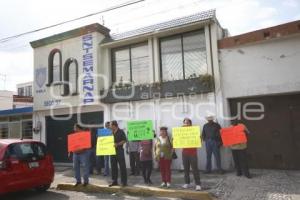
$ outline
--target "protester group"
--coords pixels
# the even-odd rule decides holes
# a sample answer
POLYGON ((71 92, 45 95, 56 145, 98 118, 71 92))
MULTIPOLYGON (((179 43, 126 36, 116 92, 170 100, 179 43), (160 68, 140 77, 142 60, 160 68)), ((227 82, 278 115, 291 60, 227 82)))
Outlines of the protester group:
MULTIPOLYGON (((152 131, 153 137, 139 140, 134 140, 119 127, 117 121, 105 122, 105 127, 99 130, 91 129, 84 128, 78 124, 74 124, 74 134, 85 131, 90 133, 90 143, 87 148, 72 150, 69 149, 69 157, 73 159, 74 172, 76 181, 75 187, 82 184, 85 186, 89 184, 89 176, 94 173, 99 174, 103 171, 103 176, 107 176, 111 175, 112 181, 109 187, 119 186, 118 176, 120 171, 121 182, 121 186, 125 187, 128 183, 128 178, 125 157, 128 154, 130 163, 130 176, 142 176, 145 184, 149 185, 153 184, 151 178, 154 162, 156 162, 161 175, 161 183, 160 187, 168 188, 172 187, 172 180, 171 178, 172 172, 171 168, 172 160, 179 159, 174 148, 178 149, 175 139, 171 135, 167 127, 160 127, 158 132, 152 131), (105 150, 105 153, 99 153, 97 148, 100 136, 107 136, 102 139, 111 139, 113 147, 109 151, 105 150), (81 166, 83 169, 83 183, 81 175, 81 166)), ((214 156, 218 173, 223 175, 224 171, 221 167, 221 158, 220 149, 223 145, 231 148, 237 176, 243 175, 248 178, 251 178, 249 171, 246 154, 247 144, 247 136, 249 132, 245 125, 233 119, 231 127, 222 129, 220 125, 215 121, 213 116, 206 116, 207 123, 203 127, 201 134, 199 132, 199 142, 205 144, 206 150, 206 174, 212 173, 212 154, 214 156), (236 138, 243 142, 228 143, 229 137, 236 138), (227 138, 226 134, 233 130, 237 130, 242 134, 230 133, 227 138), (245 137, 241 140, 241 135, 245 137)), ((191 187, 190 171, 192 172, 195 184, 194 189, 198 191, 202 190, 198 165, 198 155, 197 150, 200 146, 195 147, 181 148, 182 160, 184 171, 182 186, 185 190, 191 187)), ((188 118, 184 118, 181 127, 184 128, 193 127, 192 120, 188 118)), ((135 132, 135 137, 142 133, 135 132)), ((190 135, 183 131, 183 134, 190 135)), ((183 130, 188 131, 191 129, 184 129, 183 130)))

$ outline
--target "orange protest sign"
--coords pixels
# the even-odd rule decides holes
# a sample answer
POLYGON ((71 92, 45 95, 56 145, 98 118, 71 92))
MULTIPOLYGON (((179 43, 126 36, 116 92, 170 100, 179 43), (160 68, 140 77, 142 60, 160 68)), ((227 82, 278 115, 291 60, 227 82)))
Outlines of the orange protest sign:
POLYGON ((223 144, 223 146, 231 146, 231 145, 247 143, 247 138, 245 134, 245 128, 244 126, 240 124, 240 125, 230 127, 226 128, 222 128, 221 131, 221 136, 223 144))
POLYGON ((81 131, 83 132, 79 132, 73 133, 68 135, 68 152, 74 152, 79 151, 84 149, 88 149, 91 148, 91 133, 88 131, 81 131))

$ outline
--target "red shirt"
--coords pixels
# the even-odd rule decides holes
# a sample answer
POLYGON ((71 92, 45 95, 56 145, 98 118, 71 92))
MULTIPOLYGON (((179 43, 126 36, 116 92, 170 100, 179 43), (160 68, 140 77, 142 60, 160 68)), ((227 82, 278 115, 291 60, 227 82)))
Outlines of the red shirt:
POLYGON ((183 148, 182 152, 183 154, 184 155, 197 156, 197 148, 183 148))

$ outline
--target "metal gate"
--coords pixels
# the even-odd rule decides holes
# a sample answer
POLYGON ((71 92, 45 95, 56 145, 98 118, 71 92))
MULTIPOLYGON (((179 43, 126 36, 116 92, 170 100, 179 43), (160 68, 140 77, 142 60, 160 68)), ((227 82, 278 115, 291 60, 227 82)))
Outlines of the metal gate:
MULTIPOLYGON (((248 153, 249 163, 252 168, 283 169, 300 169, 300 94, 296 94, 292 95, 268 96, 261 97, 245 98, 233 99, 229 100, 231 113, 235 117, 239 111, 239 106, 243 108, 243 105, 250 102, 258 102, 263 104, 264 108, 264 118, 260 120, 249 120, 245 119, 245 116, 241 115, 241 119, 251 132, 249 138, 248 153)), ((252 115, 256 115, 254 112, 252 115)))

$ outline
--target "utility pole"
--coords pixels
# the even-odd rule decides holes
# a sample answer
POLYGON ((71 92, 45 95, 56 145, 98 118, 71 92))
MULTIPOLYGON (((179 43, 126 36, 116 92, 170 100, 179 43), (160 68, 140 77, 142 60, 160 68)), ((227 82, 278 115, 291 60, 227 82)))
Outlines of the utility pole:
POLYGON ((104 27, 105 24, 104 17, 102 14, 101 19, 101 23, 104 27))
POLYGON ((0 72, 0 78, 3 82, 3 90, 7 89, 6 88, 6 81, 7 75, 5 74, 1 74, 0 72))

